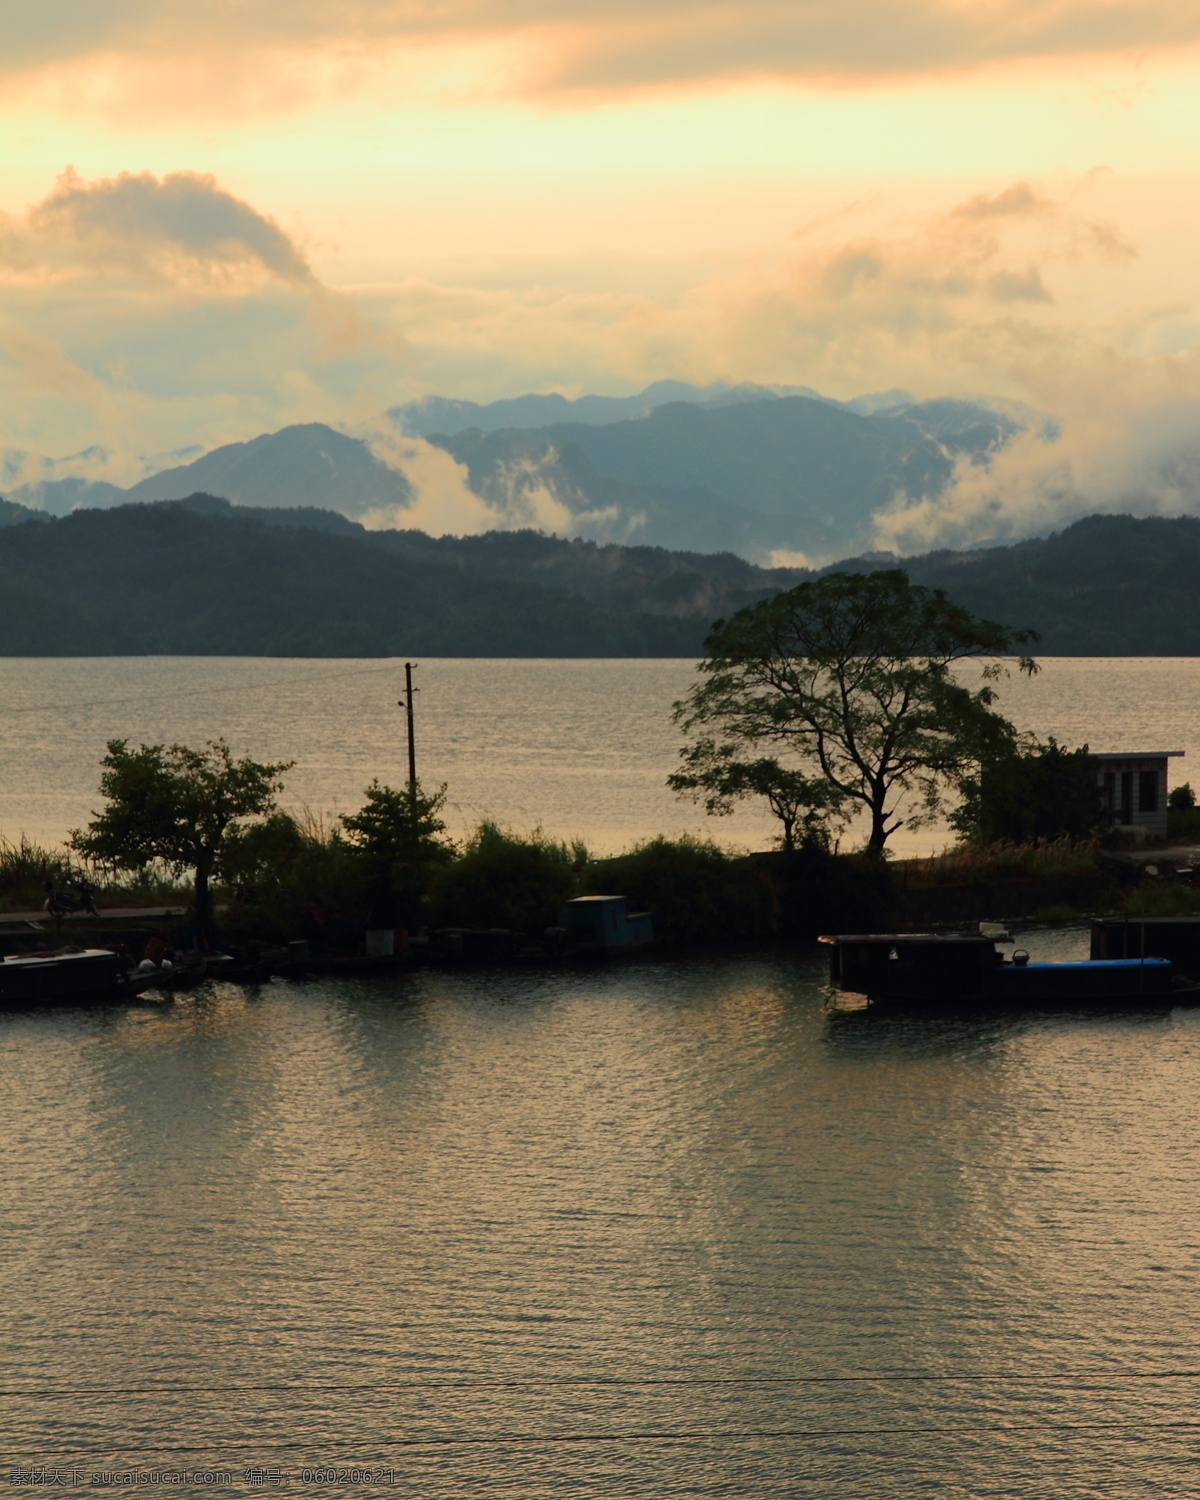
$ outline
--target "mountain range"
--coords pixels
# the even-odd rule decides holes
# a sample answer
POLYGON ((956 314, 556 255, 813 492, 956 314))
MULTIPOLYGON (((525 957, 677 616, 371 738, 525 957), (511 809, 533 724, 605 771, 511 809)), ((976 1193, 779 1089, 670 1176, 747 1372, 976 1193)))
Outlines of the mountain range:
MULTIPOLYGON (((623 397, 588 395, 570 399, 557 393, 530 394, 483 404, 434 396, 422 397, 389 409, 388 415, 403 432, 412 436, 451 435, 467 429, 491 432, 509 428, 536 428, 567 422, 598 426, 641 417, 663 405, 682 401, 709 408, 797 395, 827 401, 818 391, 806 386, 715 383, 701 388, 673 379, 653 383, 635 395, 623 397)), ((911 403, 912 398, 907 392, 896 390, 857 397, 843 404, 864 414, 911 403)))
POLYGON ((406 467, 405 440, 432 443, 462 465, 466 483, 501 528, 535 527, 603 542, 637 543, 709 552, 728 550, 761 562, 778 552, 828 558, 870 545, 873 514, 898 496, 913 499, 941 492, 961 462, 984 464, 1019 431, 1027 417, 968 400, 915 402, 899 391, 838 403, 799 387, 691 386, 663 381, 632 397, 533 395, 482 405, 431 397, 391 409, 392 437, 387 447, 312 422, 217 448, 190 462, 165 467, 127 488, 77 475, 11 487, 7 499, 52 514, 211 493, 248 507, 319 507, 356 520, 377 511, 395 516, 419 497, 406 467))

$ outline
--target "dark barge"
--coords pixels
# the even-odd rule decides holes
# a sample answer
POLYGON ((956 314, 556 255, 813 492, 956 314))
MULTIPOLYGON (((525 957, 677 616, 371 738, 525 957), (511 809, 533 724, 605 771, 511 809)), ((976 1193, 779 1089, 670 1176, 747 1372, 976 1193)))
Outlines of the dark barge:
POLYGON ((1200 980, 1200 916, 1179 916, 1175 917, 1105 917, 1092 920, 1090 952, 1092 960, 1159 958, 1169 959, 1177 972, 1191 979, 1200 980))
POLYGON ((1169 958, 1150 955, 1065 962, 1032 962, 1022 949, 1006 957, 998 948, 996 939, 982 935, 908 934, 823 935, 818 941, 830 946, 830 983, 837 990, 866 996, 874 1005, 929 1008, 976 1007, 1004 1010, 1040 1009, 1086 1005, 1116 1006, 1161 1005, 1184 999, 1200 1000, 1200 985, 1180 975, 1169 958))
POLYGON ((117 1001, 137 992, 130 985, 126 962, 113 951, 91 949, 72 952, 43 952, 3 958, 0 962, 0 1007, 11 1008, 89 1002, 117 1001))

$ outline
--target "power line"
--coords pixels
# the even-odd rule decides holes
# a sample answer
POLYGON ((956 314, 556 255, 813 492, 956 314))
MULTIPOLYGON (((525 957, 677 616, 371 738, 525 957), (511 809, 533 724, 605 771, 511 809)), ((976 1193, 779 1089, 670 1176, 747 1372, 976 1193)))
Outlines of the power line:
POLYGON ((10 707, 5 708, 5 716, 30 713, 55 712, 109 706, 145 705, 163 700, 224 694, 256 692, 263 689, 337 678, 345 678, 399 671, 399 666, 390 664, 384 667, 310 674, 269 681, 256 681, 226 686, 151 693, 149 698, 144 694, 132 697, 10 707))

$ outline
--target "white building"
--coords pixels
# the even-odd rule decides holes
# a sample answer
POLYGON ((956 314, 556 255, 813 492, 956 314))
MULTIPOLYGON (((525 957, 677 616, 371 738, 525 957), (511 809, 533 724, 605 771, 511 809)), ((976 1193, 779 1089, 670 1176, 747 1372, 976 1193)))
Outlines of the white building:
POLYGON ((1098 779, 1108 822, 1113 825, 1144 828, 1150 837, 1167 838, 1167 763, 1170 758, 1183 757, 1183 751, 1133 753, 1094 753, 1098 779))

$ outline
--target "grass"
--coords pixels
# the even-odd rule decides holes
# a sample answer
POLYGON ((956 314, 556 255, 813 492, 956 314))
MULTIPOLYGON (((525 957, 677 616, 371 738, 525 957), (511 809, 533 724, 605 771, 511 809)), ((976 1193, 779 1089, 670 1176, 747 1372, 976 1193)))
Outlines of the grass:
POLYGON ((1172 808, 1168 810, 1168 838, 1170 842, 1187 843, 1200 843, 1200 808, 1193 807, 1184 809, 1172 808))
POLYGON ((1184 916, 1200 913, 1200 889, 1190 887, 1178 881, 1164 880, 1143 880, 1139 885, 1124 895, 1119 904, 1121 911, 1128 915, 1148 917, 1184 916))
POLYGON ((60 886, 70 876, 83 873, 81 867, 71 861, 66 853, 44 848, 23 835, 16 844, 0 837, 0 911, 39 909, 45 900, 44 885, 48 881, 60 886))
POLYGON ((1004 841, 985 846, 963 845, 927 859, 906 861, 904 867, 907 885, 913 888, 980 883, 1006 879, 1060 878, 1091 873, 1097 868, 1097 844, 1095 840, 1080 841, 1065 838, 1034 844, 1020 844, 1004 841))
POLYGON ((192 898, 190 887, 151 867, 119 879, 99 877, 70 856, 66 850, 45 848, 23 835, 16 843, 0 837, 0 912, 40 910, 46 898, 45 885, 48 881, 60 888, 70 879, 87 876, 95 886, 97 904, 102 907, 127 907, 189 904, 192 898))

